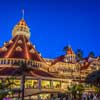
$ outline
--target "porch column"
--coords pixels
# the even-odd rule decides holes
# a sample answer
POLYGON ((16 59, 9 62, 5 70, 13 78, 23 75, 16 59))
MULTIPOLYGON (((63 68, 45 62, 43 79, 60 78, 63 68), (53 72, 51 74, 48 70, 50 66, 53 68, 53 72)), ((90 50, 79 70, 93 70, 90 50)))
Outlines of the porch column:
POLYGON ((41 91, 42 85, 41 87, 42 81, 40 78, 38 81, 39 90, 41 91))
POLYGON ((64 82, 60 81, 60 90, 62 87, 62 83, 64 82))
POLYGON ((51 80, 50 83, 50 87, 52 90, 53 86, 53 80, 51 80))

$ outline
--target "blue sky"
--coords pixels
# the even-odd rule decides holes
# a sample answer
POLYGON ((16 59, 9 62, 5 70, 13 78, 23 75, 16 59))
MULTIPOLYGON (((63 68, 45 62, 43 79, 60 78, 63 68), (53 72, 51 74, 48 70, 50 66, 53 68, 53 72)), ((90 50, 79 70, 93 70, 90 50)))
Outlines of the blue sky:
POLYGON ((70 44, 75 52, 78 48, 81 48, 84 52, 84 56, 88 55, 89 51, 94 51, 95 55, 100 55, 100 48, 99 44, 100 36, 100 0, 1 0, 0 3, 0 46, 2 46, 4 42, 9 40, 12 36, 12 30, 15 24, 21 19, 22 15, 22 9, 26 10, 25 11, 25 19, 31 31, 31 37, 30 39, 33 44, 35 44, 38 51, 41 52, 42 56, 45 57, 54 58, 63 54, 64 54, 63 49, 64 46, 70 44))

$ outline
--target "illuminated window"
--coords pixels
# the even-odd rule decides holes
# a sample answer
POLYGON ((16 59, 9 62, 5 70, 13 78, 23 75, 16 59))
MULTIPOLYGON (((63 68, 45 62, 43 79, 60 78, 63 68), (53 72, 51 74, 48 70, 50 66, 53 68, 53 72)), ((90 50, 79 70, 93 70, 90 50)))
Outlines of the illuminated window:
POLYGON ((31 96, 31 99, 34 100, 38 100, 38 96, 31 96))
POLYGON ((13 88, 20 88, 21 84, 21 81, 17 79, 10 79, 11 85, 10 87, 13 88))
POLYGON ((50 94, 40 94, 40 96, 41 100, 50 100, 50 94))
POLYGON ((61 83, 58 81, 53 81, 53 87, 56 88, 60 88, 61 87, 61 83))
POLYGON ((20 80, 16 79, 11 79, 7 80, 5 79, 1 81, 0 79, 0 83, 1 82, 6 85, 9 84, 10 84, 8 88, 20 88, 20 80))
POLYGON ((64 82, 61 83, 61 88, 64 89, 66 89, 68 85, 68 83, 64 82))
POLYGON ((25 83, 25 88, 32 88, 33 87, 33 83, 32 80, 26 80, 25 83))
POLYGON ((17 79, 18 80, 14 80, 15 85, 13 86, 16 88, 20 88, 21 84, 21 81, 17 79))
POLYGON ((38 80, 33 80, 33 88, 38 88, 39 86, 38 80))
POLYGON ((50 88, 50 81, 44 80, 42 80, 41 84, 42 88, 50 88))
POLYGON ((26 80, 25 83, 25 88, 38 88, 38 81, 36 80, 26 80))

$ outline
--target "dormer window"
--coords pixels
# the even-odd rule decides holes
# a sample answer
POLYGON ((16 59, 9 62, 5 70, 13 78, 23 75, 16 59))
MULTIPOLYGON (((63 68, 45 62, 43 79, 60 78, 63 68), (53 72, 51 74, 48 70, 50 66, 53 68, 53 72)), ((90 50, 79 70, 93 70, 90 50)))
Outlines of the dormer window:
POLYGON ((17 46, 16 49, 16 51, 20 51, 21 53, 22 49, 20 46, 17 46))
POLYGON ((22 40, 18 40, 18 43, 21 44, 22 44, 22 40))
POLYGON ((10 44, 14 42, 12 41, 11 39, 9 42, 10 44))
POLYGON ((35 50, 33 48, 28 52, 32 53, 35 53, 35 50))
POLYGON ((27 41, 27 45, 30 45, 32 43, 28 42, 27 41))
POLYGON ((2 52, 3 50, 4 52, 8 50, 7 49, 5 46, 2 48, 2 52))

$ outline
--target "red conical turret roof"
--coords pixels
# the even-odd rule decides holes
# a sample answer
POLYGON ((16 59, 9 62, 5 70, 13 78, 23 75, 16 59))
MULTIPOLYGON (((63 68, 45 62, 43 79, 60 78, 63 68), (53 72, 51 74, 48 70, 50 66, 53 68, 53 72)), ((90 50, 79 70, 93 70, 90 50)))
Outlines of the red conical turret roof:
POLYGON ((21 19, 18 24, 14 27, 13 31, 12 35, 13 33, 13 38, 8 42, 4 43, 4 45, 1 49, 0 47, 0 58, 14 58, 25 59, 38 61, 42 62, 46 62, 45 61, 41 56, 37 50, 36 50, 34 45, 32 45, 29 39, 29 38, 26 37, 30 35, 30 33, 29 29, 24 19, 21 19))

